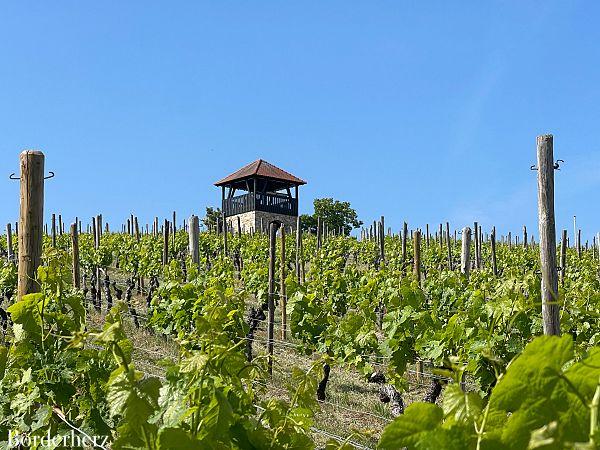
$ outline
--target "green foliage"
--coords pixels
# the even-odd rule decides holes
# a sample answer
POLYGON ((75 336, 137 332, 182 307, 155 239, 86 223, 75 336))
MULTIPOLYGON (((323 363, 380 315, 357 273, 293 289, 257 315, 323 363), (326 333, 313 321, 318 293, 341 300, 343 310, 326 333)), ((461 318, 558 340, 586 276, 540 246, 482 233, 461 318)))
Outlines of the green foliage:
POLYGON ((221 208, 206 207, 206 212, 205 216, 202 220, 203 226, 207 229, 216 229, 217 223, 221 219, 222 213, 220 209, 221 208))
POLYGON ((498 383, 492 390, 486 405, 477 393, 464 393, 458 384, 451 385, 445 392, 443 409, 436 405, 417 403, 410 405, 404 414, 386 427, 379 443, 379 449, 416 448, 477 448, 490 449, 557 448, 596 448, 598 441, 598 409, 600 405, 600 349, 596 348, 590 351, 582 361, 576 361, 572 337, 541 336, 533 340, 517 358, 510 363, 505 374, 500 377, 498 383))
MULTIPOLYGON (((221 237, 208 232, 200 234, 200 265, 190 266, 186 253, 188 235, 180 229, 169 243, 169 265, 162 266, 162 236, 105 234, 98 250, 89 234, 80 235, 81 262, 85 272, 99 266, 126 276, 159 277, 160 285, 151 299, 148 324, 154 332, 178 341, 180 352, 175 361, 163 361, 164 378, 151 377, 137 368, 120 316, 127 308, 119 304, 108 314, 102 330, 86 329, 86 314, 81 296, 72 290, 68 236, 59 236, 56 249, 44 242, 44 263, 37 276, 42 291, 15 301, 16 265, 7 262, 0 265, 0 283, 13 323, 0 350, 0 442, 12 431, 32 435, 68 433, 69 429, 60 417, 68 417, 87 434, 109 434, 112 448, 313 448, 310 432, 318 406, 313 399, 322 361, 370 374, 376 366, 385 370, 388 381, 403 390, 406 369, 420 358, 431 361, 439 373, 454 380, 444 387, 442 406, 413 404, 384 431, 379 448, 596 448, 598 437, 600 307, 599 264, 591 251, 579 257, 569 249, 564 284, 559 293, 563 338, 541 337, 538 249, 497 245, 499 277, 489 269, 490 245, 483 244, 484 269, 472 271, 469 278, 447 267, 446 247, 424 241, 421 250, 423 279, 417 282, 412 273, 413 242, 409 239, 405 258, 398 237, 385 237, 385 262, 379 259, 379 244, 343 236, 326 236, 318 250, 315 236, 305 234, 299 259, 307 269, 302 284, 296 278, 294 236, 286 236, 288 333, 307 355, 315 352, 315 366, 306 373, 294 369, 289 388, 289 402, 264 398, 261 384, 267 380, 264 357, 248 364, 245 352, 247 302, 265 304, 268 281, 268 238, 261 234, 229 237, 230 252, 239 256, 241 269, 238 273, 231 257, 223 257, 221 237), (469 380, 470 392, 461 390, 463 375, 469 380), (186 280, 181 260, 188 262, 186 280)), ((450 243, 456 269, 460 242, 450 243)), ((350 444, 329 442, 327 448, 348 449, 350 444)))
POLYGON ((302 230, 316 233, 317 225, 317 218, 321 218, 322 222, 331 230, 338 232, 342 230, 344 235, 348 235, 353 229, 361 226, 363 222, 358 220, 357 213, 351 206, 349 202, 338 201, 331 198, 324 198, 313 200, 314 212, 312 215, 301 215, 302 230))

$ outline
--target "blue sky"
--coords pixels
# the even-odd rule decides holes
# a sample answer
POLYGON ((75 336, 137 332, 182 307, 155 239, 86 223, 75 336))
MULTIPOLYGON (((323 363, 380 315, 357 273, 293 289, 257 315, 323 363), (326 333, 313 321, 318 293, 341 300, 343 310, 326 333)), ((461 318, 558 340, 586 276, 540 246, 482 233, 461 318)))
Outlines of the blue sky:
POLYGON ((311 211, 312 198, 330 196, 351 202, 366 223, 384 214, 389 225, 398 230, 404 220, 417 227, 449 220, 454 228, 480 221, 486 229, 496 224, 500 233, 519 231, 524 223, 537 236, 536 173, 528 169, 535 161, 535 135, 551 132, 555 137, 555 156, 566 161, 556 180, 557 227, 571 229, 575 213, 587 239, 599 230, 600 146, 597 142, 600 98, 600 30, 595 21, 600 13, 599 2, 506 1, 422 2, 378 1, 220 2, 4 2, 0 14, 0 165, 6 178, 0 184, 0 224, 18 218, 18 182, 8 181, 8 173, 18 170, 18 152, 31 147, 45 151, 47 169, 57 173, 46 185, 46 213, 60 212, 69 220, 102 212, 111 224, 119 223, 133 211, 144 222, 176 210, 181 218, 219 202, 220 193, 211 183, 251 161, 261 157, 309 181, 301 191, 301 210, 311 211))

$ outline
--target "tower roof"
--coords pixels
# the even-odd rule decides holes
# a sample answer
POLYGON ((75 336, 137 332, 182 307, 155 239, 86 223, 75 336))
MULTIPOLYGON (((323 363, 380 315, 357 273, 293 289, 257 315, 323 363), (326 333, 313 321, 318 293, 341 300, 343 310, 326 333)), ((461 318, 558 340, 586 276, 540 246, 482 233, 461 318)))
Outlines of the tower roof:
POLYGON ((283 182, 289 185, 303 185, 307 183, 305 181, 283 170, 268 162, 261 159, 258 159, 215 183, 215 186, 219 186, 228 185, 238 181, 250 178, 257 176, 283 182))

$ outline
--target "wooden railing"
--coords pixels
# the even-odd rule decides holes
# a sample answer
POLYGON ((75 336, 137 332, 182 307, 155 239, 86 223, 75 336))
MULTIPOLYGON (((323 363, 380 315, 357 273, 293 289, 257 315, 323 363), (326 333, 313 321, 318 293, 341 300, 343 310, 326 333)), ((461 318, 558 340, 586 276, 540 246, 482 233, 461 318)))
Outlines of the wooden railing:
POLYGON ((280 194, 249 193, 230 198, 226 198, 223 203, 223 210, 226 217, 252 211, 261 211, 286 215, 297 216, 298 212, 298 206, 297 199, 291 198, 286 195, 280 194))

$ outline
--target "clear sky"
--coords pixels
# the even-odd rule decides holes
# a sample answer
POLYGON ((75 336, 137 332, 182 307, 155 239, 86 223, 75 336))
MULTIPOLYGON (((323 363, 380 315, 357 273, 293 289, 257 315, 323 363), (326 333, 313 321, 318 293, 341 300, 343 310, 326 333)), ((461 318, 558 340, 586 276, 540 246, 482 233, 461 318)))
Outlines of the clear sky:
POLYGON ((114 226, 133 211, 145 222, 176 210, 181 218, 220 202, 220 192, 211 183, 259 157, 309 181, 301 190, 301 210, 312 211, 312 198, 330 196, 351 202, 366 223, 383 214, 396 231, 405 219, 414 227, 449 220, 454 228, 480 221, 486 230, 495 224, 501 233, 518 232, 525 223, 537 238, 536 173, 528 169, 535 161, 535 135, 549 133, 555 135, 555 157, 566 161, 556 179, 557 227, 571 229, 575 213, 587 239, 600 229, 600 145, 597 141, 600 122, 600 3, 573 1, 462 1, 329 1, 236 1, 190 2, 116 1, 3 2, 0 17, 0 176, 0 223, 16 220, 18 213, 18 182, 7 180, 10 172, 18 172, 18 152, 33 148, 45 151, 47 169, 57 173, 46 185, 46 213, 59 212, 68 220, 100 213, 114 226))

